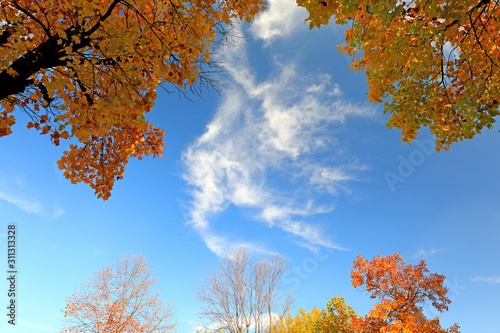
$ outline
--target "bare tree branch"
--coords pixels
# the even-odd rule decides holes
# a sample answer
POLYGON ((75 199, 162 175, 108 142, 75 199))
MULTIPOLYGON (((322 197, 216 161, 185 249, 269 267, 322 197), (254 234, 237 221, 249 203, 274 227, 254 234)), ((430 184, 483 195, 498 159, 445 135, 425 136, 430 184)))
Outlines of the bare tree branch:
POLYGON ((285 315, 288 314, 294 300, 291 295, 281 296, 281 287, 280 283, 287 268, 286 262, 276 255, 269 255, 255 261, 243 250, 238 250, 224 260, 220 260, 218 271, 211 273, 204 283, 198 290, 198 298, 203 306, 199 315, 207 321, 204 329, 222 331, 229 333, 261 333, 284 319, 285 315))

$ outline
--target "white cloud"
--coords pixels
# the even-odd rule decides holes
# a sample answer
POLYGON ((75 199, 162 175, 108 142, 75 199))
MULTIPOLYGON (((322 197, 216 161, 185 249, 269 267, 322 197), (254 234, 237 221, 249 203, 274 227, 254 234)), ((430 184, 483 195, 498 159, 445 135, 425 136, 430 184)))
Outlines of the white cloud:
POLYGON ((347 158, 352 162, 338 162, 346 159, 332 132, 344 123, 349 116, 373 116, 373 108, 355 105, 342 99, 339 85, 333 82, 329 74, 307 75, 297 72, 294 64, 275 64, 278 74, 262 82, 257 82, 246 58, 245 43, 226 52, 225 56, 227 69, 234 83, 232 89, 226 91, 223 102, 201 136, 183 153, 183 162, 186 169, 183 177, 189 185, 192 201, 187 220, 200 235, 210 250, 222 257, 237 247, 245 247, 251 251, 266 252, 265 245, 227 237, 216 231, 211 222, 215 215, 225 210, 229 205, 249 209, 254 219, 266 222, 269 227, 277 227, 292 236, 294 242, 312 250, 320 246, 342 249, 329 238, 320 226, 307 222, 307 217, 332 211, 334 204, 320 205, 313 198, 323 195, 331 196, 326 200, 332 202, 331 195, 348 190, 345 183, 357 179, 356 174, 365 167, 347 158))
POLYGON ((417 259, 421 257, 428 257, 432 256, 437 253, 443 252, 443 250, 437 249, 432 249, 427 251, 423 249, 419 249, 417 253, 412 257, 416 259, 417 259))
POLYGON ((39 199, 40 195, 33 190, 33 189, 23 178, 15 176, 7 176, 0 173, 0 199, 14 205, 27 213, 31 214, 48 215, 57 218, 65 213, 64 209, 57 205, 53 205, 53 209, 51 210, 47 208, 43 201, 39 199))
POLYGON ((325 191, 331 194, 338 194, 340 188, 341 189, 349 193, 349 189, 343 185, 345 181, 354 180, 358 180, 352 172, 354 169, 365 170, 369 167, 362 165, 352 165, 333 167, 318 165, 313 165, 308 168, 310 185, 318 191, 325 191))
POLYGON ((483 277, 479 276, 477 277, 472 278, 472 281, 483 282, 489 283, 492 284, 500 284, 500 276, 483 277))
POLYGON ((268 0, 268 9, 256 17, 253 22, 250 29, 251 32, 255 38, 263 40, 268 43, 275 38, 288 36, 298 27, 305 24, 303 23, 308 16, 307 11, 303 8, 298 6, 294 0, 268 0))
POLYGON ((53 216, 56 218, 64 214, 65 214, 65 210, 59 206, 57 205, 55 205, 53 211, 53 216))
POLYGON ((244 240, 230 238, 216 233, 207 227, 202 229, 196 229, 209 249, 219 257, 225 257, 229 254, 234 252, 239 249, 243 248, 252 253, 260 253, 264 254, 269 252, 265 247, 256 242, 252 242, 244 240))
POLYGON ((35 200, 31 200, 27 198, 13 194, 2 191, 0 191, 0 199, 7 201, 9 203, 13 204, 24 211, 30 213, 41 214, 43 211, 41 203, 35 200))
POLYGON ((323 73, 318 76, 318 82, 313 84, 306 89, 306 93, 319 93, 323 94, 325 93, 330 96, 334 96, 338 97, 342 96, 342 92, 338 83, 331 83, 331 75, 323 73))

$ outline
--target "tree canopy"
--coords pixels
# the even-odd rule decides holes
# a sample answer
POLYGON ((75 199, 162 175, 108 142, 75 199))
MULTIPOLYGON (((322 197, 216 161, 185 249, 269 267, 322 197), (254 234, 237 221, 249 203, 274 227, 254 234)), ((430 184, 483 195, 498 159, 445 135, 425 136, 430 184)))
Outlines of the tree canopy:
POLYGON ((448 290, 443 284, 445 277, 439 274, 429 272, 423 259, 416 265, 407 264, 398 253, 387 256, 379 256, 368 260, 359 255, 354 262, 353 269, 351 273, 351 283, 356 288, 361 288, 369 294, 371 298, 379 300, 366 316, 359 316, 350 305, 347 305, 342 297, 335 296, 327 304, 327 310, 319 310, 315 307, 310 313, 301 308, 295 317, 288 315, 285 320, 273 326, 270 332, 283 333, 331 333, 335 332, 352 333, 391 333, 409 332, 416 333, 459 333, 459 325, 455 324, 447 329, 441 327, 439 317, 427 318, 423 313, 424 306, 432 306, 441 312, 447 310, 451 301, 446 296, 448 290))
POLYGON ((134 332, 165 333, 174 332, 175 325, 172 319, 173 313, 170 307, 165 305, 159 298, 159 293, 153 290, 156 280, 152 274, 152 270, 147 267, 143 256, 128 256, 96 272, 92 279, 66 300, 66 307, 62 310, 68 322, 63 333, 108 332, 134 332))
POLYGON ((327 333, 331 332, 354 333, 355 331, 351 326, 352 319, 356 317, 356 313, 353 309, 351 305, 346 305, 344 298, 338 296, 334 296, 331 300, 327 302, 327 309, 321 311, 321 319, 318 324, 317 329, 318 332, 323 332, 327 333))
POLYGON ((290 314, 282 321, 273 326, 269 331, 273 333, 335 333, 339 332, 346 333, 352 333, 356 332, 350 327, 350 320, 357 314, 350 305, 346 305, 345 301, 342 297, 334 296, 331 300, 327 302, 327 309, 320 310, 315 307, 309 312, 301 308, 296 316, 292 317, 290 314))
POLYGON ((82 182, 89 183, 99 198, 108 199, 115 180, 123 178, 124 168, 131 156, 141 159, 144 155, 162 156, 164 132, 147 121, 144 115, 153 108, 157 87, 172 87, 183 91, 196 82, 212 84, 209 77, 211 52, 227 31, 225 27, 235 18, 248 21, 265 6, 264 0, 189 0, 139 0, 135 1, 73 0, 5 0, 0 3, 0 136, 9 135, 16 120, 14 113, 23 110, 31 119, 27 126, 49 136, 54 145, 59 145, 61 139, 73 139, 68 149, 57 164, 73 183, 82 182))
POLYGON ((423 313, 423 305, 432 306, 441 312, 447 310, 451 300, 445 296, 449 290, 443 286, 445 276, 434 273, 430 273, 423 259, 416 265, 407 264, 397 252, 393 255, 385 256, 378 256, 368 261, 359 255, 355 261, 351 275, 351 282, 354 287, 361 287, 369 293, 371 298, 376 298, 380 300, 374 307, 367 316, 363 317, 354 316, 351 320, 351 326, 354 330, 367 333, 374 332, 428 332, 443 333, 460 332, 457 323, 448 329, 441 328, 439 318, 426 318, 423 313))
POLYGON ((345 44, 338 47, 339 51, 354 57, 350 68, 358 71, 365 69, 369 89, 368 96, 369 100, 377 103, 384 102, 384 112, 390 115, 387 125, 402 130, 402 140, 409 142, 416 138, 421 127, 428 127, 436 139, 436 150, 447 149, 455 142, 473 138, 485 128, 491 129, 499 114, 500 92, 500 23, 498 17, 500 13, 499 1, 483 0, 448 1, 426 0, 405 1, 389 0, 297 0, 298 5, 306 8, 310 15, 307 20, 312 28, 327 24, 333 16, 337 24, 351 23, 346 31, 345 44))
POLYGON ((279 333, 317 333, 317 328, 319 323, 321 319, 321 311, 314 307, 310 313, 300 307, 297 314, 293 317, 288 313, 283 320, 277 323, 270 328, 268 332, 279 333))

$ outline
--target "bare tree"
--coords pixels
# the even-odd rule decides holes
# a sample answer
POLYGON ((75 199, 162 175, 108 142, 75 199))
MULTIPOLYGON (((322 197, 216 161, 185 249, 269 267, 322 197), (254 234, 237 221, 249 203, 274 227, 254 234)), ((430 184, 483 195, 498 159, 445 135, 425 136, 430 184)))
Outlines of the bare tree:
POLYGON ((168 333, 174 331, 175 325, 172 321, 172 311, 169 306, 165 307, 159 298, 159 293, 152 290, 156 280, 151 274, 151 270, 146 267, 146 262, 142 256, 128 257, 98 271, 96 273, 89 283, 83 284, 80 290, 66 300, 66 305, 63 311, 64 315, 69 321, 63 333, 81 333, 85 332, 100 333, 139 332, 150 333, 168 333))
POLYGON ((205 321, 205 329, 212 329, 217 326, 217 331, 223 331, 231 333, 248 333, 252 331, 256 333, 264 332, 274 325, 283 320, 295 301, 291 294, 283 295, 281 291, 281 280, 287 268, 286 262, 277 255, 268 255, 255 261, 246 251, 240 249, 219 262, 218 271, 212 271, 207 279, 198 289, 198 298, 202 307, 200 315, 205 321))

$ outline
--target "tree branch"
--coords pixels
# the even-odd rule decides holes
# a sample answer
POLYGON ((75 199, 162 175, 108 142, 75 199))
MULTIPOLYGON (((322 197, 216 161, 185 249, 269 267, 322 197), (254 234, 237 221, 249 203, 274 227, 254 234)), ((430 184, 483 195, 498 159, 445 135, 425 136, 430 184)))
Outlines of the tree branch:
POLYGON ((0 36, 0 46, 7 43, 9 37, 12 36, 13 33, 13 29, 8 26, 4 29, 4 30, 0 36))
POLYGON ((125 4, 126 2, 122 0, 114 0, 111 4, 106 13, 102 16, 100 18, 96 24, 89 30, 84 32, 83 35, 84 36, 88 36, 92 35, 111 14, 113 10, 119 3, 123 1, 125 4))
POLYGON ((34 21, 41 26, 47 35, 47 37, 49 37, 51 36, 50 31, 45 25, 32 14, 28 11, 22 7, 16 2, 18 1, 13 1, 14 5, 15 8, 19 10, 25 14, 34 21))

